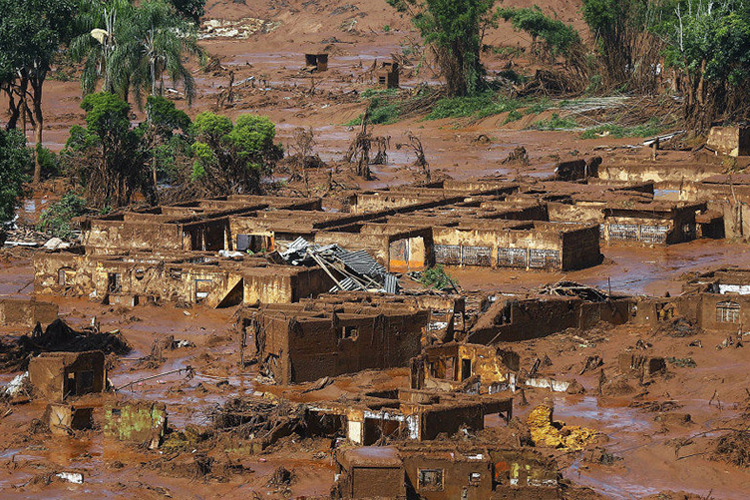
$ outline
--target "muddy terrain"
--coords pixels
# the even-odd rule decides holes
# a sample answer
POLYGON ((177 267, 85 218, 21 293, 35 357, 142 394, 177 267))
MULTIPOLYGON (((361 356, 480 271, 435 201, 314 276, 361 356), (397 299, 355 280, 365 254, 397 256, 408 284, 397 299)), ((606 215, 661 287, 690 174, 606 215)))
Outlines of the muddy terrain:
MULTIPOLYGON (((369 105, 361 93, 376 86, 372 67, 397 55, 412 64, 401 71, 399 95, 410 96, 422 85, 440 85, 429 54, 418 65, 418 33, 383 0, 343 1, 276 0, 260 2, 208 2, 199 41, 212 62, 208 70, 193 65, 198 97, 190 108, 177 90, 174 101, 192 117, 207 109, 234 118, 252 112, 272 118, 280 141, 289 146, 295 128, 313 128, 316 153, 328 168, 312 175, 312 187, 288 181, 288 171, 274 174, 277 204, 267 199, 222 200, 194 218, 222 210, 248 210, 228 216, 221 238, 201 226, 203 243, 173 252, 157 234, 145 250, 114 239, 108 228, 126 228, 126 218, 94 221, 80 238, 113 242, 102 254, 8 245, 0 251, 0 299, 53 304, 65 325, 103 345, 106 389, 70 398, 41 397, 38 386, 3 395, 0 405, 0 489, 3 498, 310 498, 353 497, 341 491, 362 463, 342 458, 345 450, 378 446, 398 449, 403 464, 394 466, 376 452, 366 460, 410 477, 410 468, 462 472, 460 456, 483 452, 494 498, 743 499, 750 490, 750 391, 746 371, 743 292, 726 300, 706 283, 744 287, 750 283, 704 274, 728 268, 750 269, 747 229, 724 234, 730 211, 744 204, 746 182, 729 180, 723 215, 706 170, 721 169, 721 161, 690 149, 661 151, 657 160, 641 138, 581 137, 582 128, 595 125, 597 113, 656 112, 630 96, 578 101, 574 106, 555 98, 542 110, 508 122, 508 115, 427 120, 419 111, 373 130, 392 143, 386 163, 371 166, 372 180, 359 179, 342 160, 358 130, 357 120, 369 105), (502 234, 527 231, 531 240, 555 233, 563 257, 585 230, 610 232, 625 219, 665 218, 680 233, 678 200, 702 205, 690 213, 692 228, 680 242, 595 240, 596 265, 531 264, 532 243, 525 266, 499 265, 502 234), (416 359, 427 347, 457 344, 491 346, 504 365, 493 385, 476 370, 449 382, 418 382, 416 359), (424 284, 425 270, 462 224, 477 232, 490 231, 492 264, 444 266, 453 283, 439 294, 424 284), (686 170, 683 179, 634 178, 613 181, 602 174, 559 180, 561 163, 600 157, 602 166, 667 164, 686 170), (551 210, 558 196, 581 210, 603 200, 603 220, 486 215, 519 207, 532 198, 551 210), (223 271, 222 291, 204 291, 175 289, 171 298, 160 283, 135 290, 144 274, 168 281, 170 265, 182 276, 223 271), (231 217, 252 219, 274 246, 250 256, 227 234, 239 223, 231 217), (338 334, 336 359, 347 357, 358 338, 370 341, 358 363, 328 360, 314 339, 330 325, 338 334), (303 268, 284 252, 294 248, 296 230, 322 245, 334 243, 345 249, 334 256, 302 251, 303 268), (53 404, 92 410, 92 425, 50 424, 53 404), (575 115, 581 127, 563 131, 531 130, 529 125, 559 112, 575 115), (435 186, 426 184, 411 148, 397 148, 411 133, 420 137, 435 186), (376 276, 340 264, 364 248, 384 269, 376 276), (394 198, 414 196, 408 203, 355 211, 371 191, 394 198), (304 53, 328 53, 327 72, 306 72, 304 53), (249 300, 250 281, 267 283, 282 276, 290 301, 269 284, 249 300), (420 268, 394 254, 421 238, 420 268), (133 267, 133 291, 124 289, 109 266, 133 267), (543 291, 546 284, 575 283, 576 293, 560 298, 543 291), (282 377, 282 365, 295 343, 306 346, 282 377), (434 410, 436 423, 423 416, 418 437, 405 421, 434 410), (149 424, 124 422, 136 401, 149 424), (640 182, 651 183, 647 207, 638 211, 640 182), (386 293, 391 275, 401 280, 395 305, 386 293), (301 208, 285 198, 322 199, 319 206, 301 208), (623 362, 623 355, 657 361, 646 376, 641 361, 623 362), (721 215, 722 238, 709 236, 710 224, 721 215), (368 427, 370 411, 381 412, 378 432, 368 427), (506 161, 522 145, 529 161, 506 161), (516 453, 509 467, 492 453, 516 453), (382 256, 366 245, 385 238, 382 256), (73 285, 68 272, 94 276, 73 285), (608 186, 594 196, 579 186, 608 186), (231 75, 235 99, 224 103, 231 75), (345 278, 367 285, 344 290, 345 278), (351 430, 361 411, 361 436, 351 430), (384 331, 400 340, 397 345, 382 339, 384 331), (704 194, 689 198, 688 183, 704 194), (518 463, 527 464, 519 487, 518 463), (128 345, 118 352, 111 337, 128 345), (166 422, 153 422, 165 407, 166 422), (630 198, 618 206, 621 188, 630 198)), ((0 385, 11 387, 14 379, 33 369, 32 358, 52 351, 89 352, 92 348, 41 347, 32 330, 51 324, 36 309, 17 323, 3 318, 0 385)), ((45 86, 45 146, 60 152, 73 125, 84 123, 79 81, 56 78, 45 86)), ((19 222, 34 222, 43 208, 63 196, 66 186, 47 183, 23 202, 19 222)), ((549 0, 543 8, 585 32, 577 0, 549 0)), ((528 48, 527 37, 502 23, 488 33, 486 44, 528 48)), ((534 72, 533 60, 487 52, 484 62, 491 76, 514 64, 534 72)), ((133 235, 177 222, 140 210, 133 235)), ((530 6, 538 1, 506 0, 508 6, 530 6)), ((438 488, 447 499, 451 479, 438 488)), ((195 229, 185 222, 180 238, 195 229)), ((183 215, 194 208, 171 207, 183 215)))

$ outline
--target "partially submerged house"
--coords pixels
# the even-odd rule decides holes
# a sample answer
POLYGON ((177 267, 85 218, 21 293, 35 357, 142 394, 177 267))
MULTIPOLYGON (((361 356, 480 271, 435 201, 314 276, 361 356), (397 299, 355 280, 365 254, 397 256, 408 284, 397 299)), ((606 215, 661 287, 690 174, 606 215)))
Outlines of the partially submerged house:
POLYGON ((588 300, 578 297, 568 297, 549 295, 534 295, 526 297, 499 297, 480 318, 470 331, 467 340, 471 343, 489 345, 500 342, 512 342, 539 338, 571 328, 587 329, 602 321, 615 325, 627 323, 633 318, 636 300, 626 297, 609 297, 602 300, 588 300))
POLYGON ((52 352, 44 353, 30 359, 28 369, 30 382, 36 394, 53 401, 62 401, 70 397, 75 397, 90 393, 100 393, 106 389, 107 379, 107 373, 105 365, 105 354, 101 351, 86 351, 84 352, 52 352))
POLYGON ((481 387, 487 388, 491 385, 510 382, 520 368, 518 354, 510 350, 484 345, 453 343, 429 346, 424 349, 422 354, 412 359, 410 376, 411 388, 416 389, 464 390, 479 393, 481 387))
POLYGON ((367 393, 355 399, 342 402, 336 401, 316 401, 308 404, 308 411, 314 415, 336 421, 350 442, 359 445, 371 445, 383 438, 425 441, 436 439, 441 434, 452 435, 464 428, 471 430, 483 430, 486 415, 501 415, 507 422, 512 416, 512 398, 499 395, 478 396, 466 394, 402 389, 398 390, 367 393))
POLYGON ((328 70, 328 53, 306 53, 305 56, 305 70, 312 72, 324 72, 328 70))
POLYGON ((337 455, 335 498, 371 498, 375 495, 389 498, 458 499, 486 499, 519 498, 558 499, 559 474, 554 463, 535 450, 530 450, 507 448, 497 443, 480 443, 462 444, 450 442, 432 442, 419 444, 400 443, 394 446, 345 449, 337 455))
POLYGON ((316 380, 320 378, 358 372, 367 369, 380 369, 407 366, 410 359, 420 353, 422 336, 426 333, 430 315, 428 310, 402 304, 390 303, 318 304, 314 301, 296 305, 266 305, 255 311, 245 311, 242 321, 245 330, 251 332, 255 341, 261 373, 284 385, 316 380))
POLYGON ((399 80, 400 76, 400 68, 398 62, 392 61, 387 61, 382 63, 376 72, 377 83, 381 87, 389 89, 395 89, 399 88, 400 84, 399 80))
POLYGON ((346 449, 336 454, 336 477, 335 496, 344 499, 374 498, 373 496, 392 499, 406 499, 405 475, 400 456, 396 447, 368 446, 364 447, 346 449))

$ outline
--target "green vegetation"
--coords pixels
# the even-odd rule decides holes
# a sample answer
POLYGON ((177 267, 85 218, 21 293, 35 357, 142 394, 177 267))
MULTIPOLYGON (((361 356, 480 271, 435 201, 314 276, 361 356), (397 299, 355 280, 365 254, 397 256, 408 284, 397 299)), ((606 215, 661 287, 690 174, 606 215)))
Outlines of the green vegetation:
POLYGON ((530 8, 503 8, 498 10, 498 15, 506 21, 510 21, 514 29, 528 33, 532 38, 532 42, 535 46, 541 40, 544 47, 544 51, 552 57, 569 54, 572 48, 580 44, 581 40, 577 31, 571 26, 566 24, 559 20, 550 18, 543 13, 537 5, 530 8))
POLYGON ((95 207, 110 206, 118 207, 129 204, 135 191, 140 191, 148 197, 153 197, 155 187, 149 181, 147 162, 149 155, 148 147, 143 138, 143 130, 131 127, 130 118, 131 109, 128 104, 113 94, 103 92, 88 95, 82 100, 81 107, 86 113, 86 127, 75 126, 71 128, 70 135, 62 154, 68 173, 83 186, 87 200, 95 207))
POLYGON ((425 119, 432 120, 448 118, 470 117, 481 118, 515 110, 522 106, 521 101, 505 98, 491 91, 486 91, 478 95, 469 97, 463 97, 445 98, 438 101, 425 119))
POLYGON ((698 130, 706 130, 718 118, 734 121, 746 120, 748 116, 747 93, 750 88, 750 53, 747 49, 750 44, 750 4, 737 0, 729 0, 722 2, 701 2, 697 0, 669 0, 672 15, 653 28, 667 40, 666 64, 682 73, 682 89, 684 96, 684 110, 688 125, 698 130))
MULTIPOLYGON (((0 0, 0 90, 6 95, 8 102, 9 118, 6 129, 15 129, 24 109, 28 107, 31 111, 29 118, 34 129, 34 142, 40 147, 43 141, 44 118, 42 107, 43 88, 53 60, 58 54, 60 46, 67 43, 73 35, 75 20, 75 0, 0 0)), ((35 163, 33 181, 40 182, 42 174, 42 165, 38 159, 35 163)))
POLYGON ((658 118, 652 118, 649 122, 640 125, 632 126, 623 126, 615 124, 607 124, 586 130, 581 136, 582 139, 593 139, 603 134, 607 134, 612 137, 616 138, 633 137, 644 137, 655 136, 664 130, 658 118))
POLYGON ((448 95, 451 97, 473 95, 482 90, 485 71, 480 61, 480 54, 484 29, 495 22, 495 17, 491 11, 496 0, 386 0, 397 10, 410 16, 415 26, 420 32, 425 43, 435 49, 442 76, 446 78, 448 95))
POLYGON ((229 118, 209 112, 204 112, 197 115, 194 125, 197 139, 191 147, 196 159, 192 170, 192 180, 202 185, 206 192, 216 194, 239 193, 256 193, 260 191, 262 178, 271 174, 277 161, 283 157, 283 149, 274 143, 275 135, 275 125, 266 117, 248 114, 240 116, 234 125, 229 118))
POLYGON ((447 274, 442 265, 439 264, 431 268, 430 268, 423 272, 420 278, 420 282, 425 286, 439 290, 450 290, 455 288, 455 284, 452 278, 447 274))
POLYGON ((568 117, 561 117, 555 112, 549 119, 537 121, 531 125, 530 129, 547 131, 558 130, 565 130, 577 128, 579 125, 575 119, 568 117))
POLYGON ((164 88, 164 77, 168 76, 174 83, 181 82, 189 104, 195 94, 194 79, 184 64, 185 56, 201 54, 197 41, 196 25, 180 16, 172 5, 163 0, 147 0, 136 5, 127 0, 111 0, 107 2, 82 2, 79 14, 80 23, 88 28, 71 42, 71 55, 76 62, 84 62, 81 83, 84 94, 89 94, 95 90, 99 81, 103 80, 102 90, 116 95, 126 102, 131 92, 140 106, 143 89, 153 95, 162 95, 164 88))
POLYGON ((26 146, 26 140, 22 133, 15 130, 6 131, 0 127, 0 239, 2 239, 2 225, 13 220, 16 209, 24 193, 24 183, 28 181, 28 173, 33 165, 29 149, 26 146))
POLYGON ((698 366, 692 357, 685 358, 681 358, 669 357, 667 361, 674 366, 678 367, 691 368, 695 368, 698 366))
POLYGON ((178 13, 188 19, 196 23, 200 23, 200 19, 204 14, 205 0, 170 0, 170 2, 178 13))
POLYGON ((505 119, 503 123, 504 124, 506 124, 520 120, 524 115, 520 112, 516 110, 511 110, 505 119))
POLYGON ((62 239, 69 239, 73 237, 74 233, 71 224, 71 219, 86 214, 86 204, 83 198, 73 193, 66 193, 59 201, 55 203, 49 208, 43 211, 36 229, 40 231, 62 239))

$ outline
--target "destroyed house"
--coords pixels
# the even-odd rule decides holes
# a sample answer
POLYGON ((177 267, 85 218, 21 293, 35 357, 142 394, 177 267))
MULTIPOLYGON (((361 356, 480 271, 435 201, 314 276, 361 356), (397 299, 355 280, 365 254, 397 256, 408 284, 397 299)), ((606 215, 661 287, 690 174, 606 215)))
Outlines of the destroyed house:
POLYGON ((305 69, 312 72, 324 72, 328 70, 328 60, 329 58, 327 53, 306 53, 305 56, 305 69))
POLYGON ((458 390, 487 393, 490 385, 506 384, 515 379, 513 375, 519 371, 519 355, 512 351, 484 345, 451 343, 441 345, 427 346, 421 354, 411 360, 410 380, 412 389, 436 389, 449 391, 458 390))
POLYGON ((679 296, 668 299, 653 299, 651 303, 642 306, 657 309, 648 316, 657 320, 669 320, 678 315, 707 330, 735 332, 744 332, 750 324, 750 269, 722 268, 701 274, 687 281, 683 286, 683 293, 679 296), (674 311, 669 315, 664 314, 664 310, 674 311))
POLYGON ((400 85, 399 79, 400 75, 400 68, 397 62, 392 61, 390 62, 383 62, 376 72, 377 81, 379 86, 389 89, 397 89, 400 85))
POLYGON ((699 216, 699 221, 704 228, 704 236, 718 238, 725 237, 743 237, 750 234, 750 174, 723 174, 709 177, 700 181, 687 181, 679 186, 680 199, 696 202, 703 202, 707 204, 708 212, 699 216))
POLYGON ((394 447, 372 446, 352 448, 343 450, 336 455, 336 490, 338 497, 346 499, 372 498, 376 493, 378 497, 396 499, 406 499, 405 476, 398 450, 394 447))
POLYGON ((398 446, 407 481, 407 491, 428 500, 469 499, 483 500, 488 499, 517 498, 558 499, 558 487, 560 476, 554 464, 537 451, 507 448, 495 443, 477 444, 460 444, 431 442, 419 445, 407 443, 398 446))
POLYGON ((384 447, 365 447, 345 449, 337 455, 336 491, 339 498, 372 498, 374 492, 387 498, 462 499, 538 498, 543 499, 558 499, 557 488, 560 476, 553 463, 534 450, 506 448, 494 443, 463 444, 447 442, 431 442, 420 444, 402 443, 384 447))
POLYGON ((630 298, 613 297, 602 301, 592 301, 574 297, 564 297, 548 295, 540 295, 528 297, 503 297, 496 301, 479 319, 470 331, 467 339, 469 343, 490 345, 500 342, 514 342, 538 338, 557 333, 569 328, 588 329, 602 321, 615 325, 626 324, 633 315, 635 300, 630 298))
POLYGON ((512 398, 496 395, 475 396, 461 393, 443 393, 404 389, 369 393, 347 402, 322 401, 311 402, 307 406, 310 413, 320 419, 336 421, 345 434, 348 440, 354 444, 367 446, 375 443, 383 438, 405 440, 426 441, 436 439, 440 434, 453 435, 461 429, 480 430, 484 428, 485 416, 498 414, 508 421, 512 416, 512 398))
POLYGON ((136 251, 152 250, 181 251, 207 251, 232 250, 232 240, 237 237, 231 233, 230 218, 238 216, 252 214, 265 210, 290 209, 303 211, 320 209, 320 199, 309 200, 304 199, 262 196, 235 195, 220 199, 204 200, 177 205, 156 207, 141 211, 130 211, 97 218, 86 219, 82 224, 82 244, 90 251, 100 252, 129 250, 136 251))
POLYGON ((52 352, 44 353, 30 359, 28 368, 29 380, 37 394, 52 401, 62 401, 69 397, 80 396, 89 393, 103 392, 106 388, 106 382, 107 374, 105 366, 105 354, 101 351, 86 351, 84 352, 52 352))
POLYGON ((419 353, 421 346, 421 339, 427 328, 429 317, 429 311, 401 305, 344 305, 318 306, 314 302, 300 305, 267 305, 256 311, 244 311, 242 322, 245 329, 254 335, 261 373, 284 385, 316 380, 323 377, 354 373, 368 369, 381 369, 407 366, 411 358, 419 353))
POLYGON ((293 302, 327 291, 335 284, 323 269, 270 264, 265 259, 246 255, 231 259, 204 252, 174 253, 147 253, 98 255, 70 252, 37 253, 34 257, 35 287, 36 293, 50 293, 72 296, 86 296, 109 303, 134 306, 140 303, 165 301, 207 305, 213 307, 260 303, 293 302))

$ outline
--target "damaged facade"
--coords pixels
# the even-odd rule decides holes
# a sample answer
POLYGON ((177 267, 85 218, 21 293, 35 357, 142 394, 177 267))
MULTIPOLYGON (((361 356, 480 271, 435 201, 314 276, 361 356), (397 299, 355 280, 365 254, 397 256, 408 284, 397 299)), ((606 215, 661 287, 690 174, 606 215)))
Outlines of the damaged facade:
POLYGON ((337 475, 336 492, 338 498, 371 498, 374 491, 383 492, 388 498, 463 499, 523 498, 527 495, 531 498, 558 498, 559 475, 553 463, 534 450, 521 450, 502 447, 496 443, 483 443, 461 444, 435 442, 420 444, 403 444, 385 447, 367 447, 347 449, 337 455, 337 475))
POLYGON ((78 353, 72 352, 56 352, 44 353, 31 359, 28 366, 29 380, 36 393, 45 398, 55 401, 62 401, 70 397, 79 396, 90 393, 102 393, 107 387, 107 372, 105 366, 105 354, 100 351, 87 351, 78 353))

